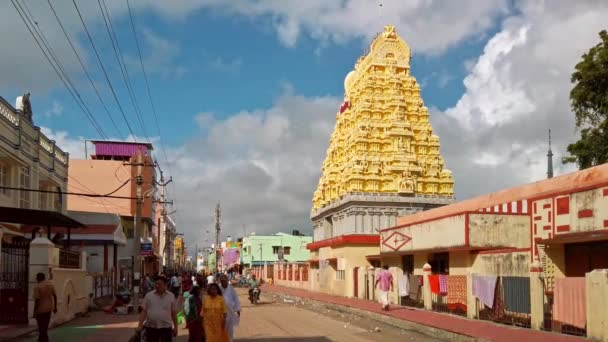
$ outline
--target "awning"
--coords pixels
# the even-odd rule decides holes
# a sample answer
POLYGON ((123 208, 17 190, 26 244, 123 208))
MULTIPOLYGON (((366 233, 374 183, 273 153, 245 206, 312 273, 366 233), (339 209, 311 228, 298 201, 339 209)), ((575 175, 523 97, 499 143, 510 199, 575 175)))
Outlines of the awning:
POLYGON ((59 212, 51 211, 28 209, 9 207, 0 207, 0 222, 22 224, 46 227, 60 227, 71 228, 84 227, 84 224, 69 217, 59 212))
POLYGON ((573 233, 561 234, 555 236, 549 239, 535 239, 535 243, 544 245, 559 244, 574 243, 591 242, 604 240, 608 240, 608 231, 604 230, 595 230, 597 231, 577 232, 573 233))
POLYGON ((366 259, 369 260, 380 260, 381 258, 381 256, 379 255, 370 255, 366 256, 366 259))

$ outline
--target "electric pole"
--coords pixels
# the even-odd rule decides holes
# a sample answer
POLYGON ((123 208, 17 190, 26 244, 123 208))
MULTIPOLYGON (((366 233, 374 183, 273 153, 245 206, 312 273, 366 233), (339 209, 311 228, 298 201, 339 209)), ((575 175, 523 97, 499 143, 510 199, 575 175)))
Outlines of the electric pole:
POLYGON ((134 222, 135 248, 134 277, 133 287, 134 297, 134 302, 136 309, 139 305, 139 287, 141 275, 141 238, 142 234, 141 229, 141 221, 143 200, 142 195, 143 176, 142 171, 143 159, 141 150, 138 150, 137 154, 136 171, 136 208, 134 222))
POLYGON ((216 264, 216 268, 218 268, 219 254, 220 239, 221 225, 221 210, 219 202, 216 207, 216 211, 215 214, 216 218, 215 227, 216 231, 215 244, 216 264))

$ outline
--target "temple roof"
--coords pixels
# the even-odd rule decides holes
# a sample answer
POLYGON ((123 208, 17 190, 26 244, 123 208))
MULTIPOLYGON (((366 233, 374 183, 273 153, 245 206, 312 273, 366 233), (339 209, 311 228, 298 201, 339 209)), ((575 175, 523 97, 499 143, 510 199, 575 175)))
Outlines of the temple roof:
POLYGON ((453 181, 451 172, 444 168, 444 161, 439 152, 439 137, 434 133, 429 121, 428 111, 420 95, 420 88, 415 79, 410 73, 410 48, 398 34, 393 25, 389 25, 372 41, 368 53, 356 61, 354 69, 347 74, 344 81, 345 98, 336 115, 336 124, 330 140, 319 183, 313 199, 313 210, 324 206, 348 193, 398 193, 406 195, 422 194, 453 197, 453 181))

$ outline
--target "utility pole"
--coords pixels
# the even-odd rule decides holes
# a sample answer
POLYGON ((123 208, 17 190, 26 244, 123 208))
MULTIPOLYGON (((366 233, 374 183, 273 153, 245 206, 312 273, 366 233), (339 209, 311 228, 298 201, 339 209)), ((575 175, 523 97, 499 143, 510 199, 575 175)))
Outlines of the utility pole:
POLYGON ((141 150, 138 150, 137 154, 136 179, 136 207, 134 223, 135 246, 134 281, 133 286, 134 298, 134 302, 136 309, 139 305, 139 287, 141 276, 141 238, 142 234, 141 229, 141 221, 143 200, 142 195, 143 176, 142 171, 143 159, 141 150))
POLYGON ((216 231, 215 242, 216 267, 216 271, 218 269, 219 253, 220 240, 221 224, 221 210, 219 202, 216 207, 215 215, 216 217, 215 227, 216 231))

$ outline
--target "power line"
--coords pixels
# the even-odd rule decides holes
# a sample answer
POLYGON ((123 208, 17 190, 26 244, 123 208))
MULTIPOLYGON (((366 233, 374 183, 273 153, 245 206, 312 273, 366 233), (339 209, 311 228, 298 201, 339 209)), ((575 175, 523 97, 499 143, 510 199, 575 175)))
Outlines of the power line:
POLYGON ((94 90, 108 117, 118 133, 119 138, 123 138, 123 135, 117 124, 113 118, 105 102, 101 96, 97 88, 85 66, 80 56, 72 42, 63 25, 50 0, 47 0, 50 7, 70 46, 72 50, 76 56, 79 63, 81 67, 88 79, 94 90))
POLYGON ((40 193, 46 193, 67 195, 71 195, 87 197, 100 198, 128 199, 137 199, 136 197, 122 196, 116 196, 112 195, 126 185, 129 181, 123 183, 120 187, 113 191, 107 194, 99 194, 81 193, 65 191, 61 191, 43 190, 37 189, 16 187, 0 186, 0 189, 22 191, 40 193))
POLYGON ((125 63, 123 58, 118 39, 114 31, 109 11, 104 0, 102 8, 102 0, 97 0, 104 22, 109 37, 112 45, 113 51, 119 65, 123 80, 127 89, 128 95, 142 130, 144 137, 150 140, 145 127, 140 108, 133 90, 130 77, 125 63))
POLYGON ((124 111, 122 107, 106 70, 98 52, 97 48, 96 48, 91 35, 88 29, 80 11, 76 2, 76 0, 72 0, 81 22, 82 23, 86 33, 89 41, 101 66, 101 67, 111 91, 120 111, 129 131, 132 136, 134 141, 137 142, 136 137, 131 127, 124 111))
POLYGON ((172 169, 167 156, 166 150, 162 141, 162 137, 157 112, 154 103, 145 67, 143 61, 141 50, 138 37, 137 32, 135 27, 134 18, 130 4, 129 0, 126 0, 132 29, 135 40, 136 45, 139 59, 146 86, 148 97, 150 101, 151 106, 158 135, 161 140, 160 145, 166 164, 169 169, 170 178, 173 174, 172 169))
POLYGON ((43 47, 41 43, 42 38, 38 38, 39 33, 37 31, 21 5, 17 0, 11 0, 11 2, 15 8, 29 32, 43 54, 45 58, 59 78, 74 100, 81 109, 94 128, 103 139, 107 139, 107 137, 82 99, 79 93, 73 86, 69 78, 65 79, 63 77, 67 77, 67 73, 63 75, 57 68, 62 66, 54 59, 58 65, 56 66, 51 59, 52 59, 49 55, 51 52, 50 48, 48 53, 43 47))

